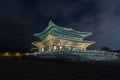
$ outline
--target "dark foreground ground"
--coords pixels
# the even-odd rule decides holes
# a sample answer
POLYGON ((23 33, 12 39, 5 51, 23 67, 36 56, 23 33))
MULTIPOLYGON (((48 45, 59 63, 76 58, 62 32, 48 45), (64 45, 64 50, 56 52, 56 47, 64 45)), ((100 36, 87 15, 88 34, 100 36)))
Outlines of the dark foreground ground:
POLYGON ((118 62, 66 62, 62 60, 63 61, 55 60, 47 60, 39 59, 23 58, 25 59, 19 58, 0 58, 0 80, 120 80, 120 63, 118 62))

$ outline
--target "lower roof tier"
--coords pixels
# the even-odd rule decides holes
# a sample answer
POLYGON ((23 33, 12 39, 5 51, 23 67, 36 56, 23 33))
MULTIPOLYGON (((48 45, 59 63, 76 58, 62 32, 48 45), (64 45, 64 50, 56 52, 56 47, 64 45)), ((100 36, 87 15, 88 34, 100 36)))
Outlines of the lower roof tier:
POLYGON ((73 40, 71 39, 70 41, 70 39, 57 36, 51 35, 49 34, 44 40, 36 42, 31 43, 34 45, 35 45, 35 46, 40 48, 41 46, 41 48, 44 47, 54 45, 58 45, 67 46, 76 47, 74 46, 78 47, 82 47, 86 48, 91 45, 95 43, 94 41, 87 41, 77 40, 73 40))

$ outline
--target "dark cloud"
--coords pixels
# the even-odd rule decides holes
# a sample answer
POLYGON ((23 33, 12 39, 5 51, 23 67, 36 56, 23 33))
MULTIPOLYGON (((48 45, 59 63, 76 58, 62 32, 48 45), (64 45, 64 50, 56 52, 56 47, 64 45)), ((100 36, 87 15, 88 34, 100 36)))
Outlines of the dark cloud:
POLYGON ((91 49, 98 49, 103 46, 107 46, 111 48, 112 49, 119 49, 120 46, 118 44, 120 39, 119 37, 120 31, 119 33, 120 27, 119 28, 120 22, 120 14, 119 16, 120 10, 120 5, 119 7, 120 1, 118 0, 71 0, 24 0, 1 0, 0 3, 0 47, 4 47, 7 46, 9 48, 30 48, 31 42, 35 40, 34 39, 33 34, 36 33, 40 32, 47 26, 48 22, 48 21, 52 19, 55 23, 61 26, 65 26, 66 27, 75 29, 75 30, 91 32, 94 34, 88 38, 85 39, 88 40, 95 40, 97 43, 92 46, 91 45, 91 49))
POLYGON ((119 49, 120 45, 119 48, 117 44, 119 43, 120 38, 118 37, 119 35, 120 26, 119 28, 120 22, 120 16, 116 15, 116 9, 120 8, 118 6, 120 3, 120 1, 118 0, 105 0, 107 1, 103 0, 99 0, 99 4, 98 8, 99 12, 97 15, 98 19, 97 25, 98 24, 97 28, 97 32, 100 33, 96 36, 98 36, 96 40, 100 43, 97 44, 102 46, 103 45, 108 46, 113 49, 119 49))

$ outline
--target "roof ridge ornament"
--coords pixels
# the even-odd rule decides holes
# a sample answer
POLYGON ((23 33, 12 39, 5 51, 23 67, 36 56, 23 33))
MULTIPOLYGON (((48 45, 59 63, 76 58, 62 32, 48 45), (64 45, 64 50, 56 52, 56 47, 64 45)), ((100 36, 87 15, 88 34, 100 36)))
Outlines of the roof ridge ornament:
POLYGON ((51 19, 49 22, 49 26, 55 26, 56 25, 51 19))

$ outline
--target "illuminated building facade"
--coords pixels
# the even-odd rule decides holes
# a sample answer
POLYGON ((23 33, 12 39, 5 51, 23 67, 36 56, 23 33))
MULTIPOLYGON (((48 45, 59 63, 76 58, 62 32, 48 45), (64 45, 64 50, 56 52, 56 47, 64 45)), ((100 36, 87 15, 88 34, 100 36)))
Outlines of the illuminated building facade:
POLYGON ((62 27, 61 27, 57 25, 51 21, 50 21, 48 25, 44 31, 40 33, 34 34, 34 36, 39 38, 41 40, 37 42, 33 42, 32 44, 38 48, 39 52, 47 52, 62 51, 83 51, 87 49, 87 47, 96 42, 92 41, 87 41, 83 39, 91 35, 93 33, 87 32, 83 32, 75 31, 75 30, 62 27))

